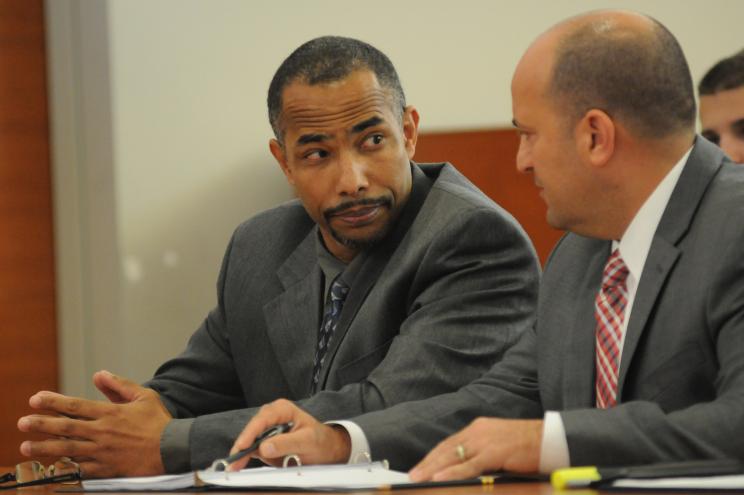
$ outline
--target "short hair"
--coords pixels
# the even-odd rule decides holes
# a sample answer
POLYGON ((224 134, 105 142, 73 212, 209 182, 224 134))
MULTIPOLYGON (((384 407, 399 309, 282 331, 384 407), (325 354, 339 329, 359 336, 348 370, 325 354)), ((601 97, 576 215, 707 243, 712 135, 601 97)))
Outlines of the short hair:
POLYGON ((744 85, 744 49, 737 53, 721 60, 712 67, 704 76, 701 80, 698 86, 699 95, 711 95, 722 91, 734 89, 744 85))
POLYGON ((367 43, 356 39, 336 36, 324 36, 310 40, 299 47, 287 57, 277 70, 270 84, 267 99, 269 120, 276 137, 281 141, 283 132, 281 128, 282 92, 291 83, 298 81, 310 85, 322 84, 342 80, 356 70, 369 70, 374 73, 380 85, 390 93, 394 110, 401 120, 406 103, 405 96, 398 75, 390 59, 380 51, 367 43))
POLYGON ((569 32, 558 42, 549 93, 558 106, 562 105, 573 124, 591 109, 601 109, 624 124, 633 135, 655 138, 667 137, 681 131, 694 129, 696 110, 693 84, 688 65, 678 41, 660 22, 650 18, 652 26, 648 33, 639 33, 614 25, 612 20, 603 19, 583 24, 569 32))

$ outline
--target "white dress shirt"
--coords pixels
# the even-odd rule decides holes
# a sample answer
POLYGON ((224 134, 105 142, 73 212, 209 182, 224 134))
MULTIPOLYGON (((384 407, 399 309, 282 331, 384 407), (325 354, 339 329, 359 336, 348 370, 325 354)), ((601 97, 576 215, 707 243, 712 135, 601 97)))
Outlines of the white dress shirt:
MULTIPOLYGON (((654 234, 669 200, 692 149, 692 146, 667 174, 644 203, 631 222, 619 242, 613 241, 612 250, 619 248, 621 256, 629 270, 626 282, 628 295, 623 322, 620 349, 621 354, 628 321, 632 310, 636 292, 654 234)), ((543 473, 548 473, 556 469, 570 466, 570 460, 564 427, 559 411, 547 411, 544 416, 544 424, 539 469, 543 473)), ((352 421, 332 421, 327 424, 343 426, 349 434, 351 441, 351 453, 348 462, 357 462, 361 452, 369 452, 369 444, 362 429, 352 421)))

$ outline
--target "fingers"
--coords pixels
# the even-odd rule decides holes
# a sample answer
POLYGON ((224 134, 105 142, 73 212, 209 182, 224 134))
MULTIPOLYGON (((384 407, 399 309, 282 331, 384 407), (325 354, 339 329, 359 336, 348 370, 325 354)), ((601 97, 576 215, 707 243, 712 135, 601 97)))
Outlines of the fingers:
MULTIPOLYGON (((294 422, 294 430, 298 429, 302 422, 303 416, 309 416, 288 400, 280 399, 262 407, 256 415, 249 422, 236 440, 230 452, 232 454, 249 447, 253 444, 257 436, 267 429, 278 424, 286 423, 290 421, 294 422)), ((243 468, 248 462, 251 456, 246 457, 233 463, 230 467, 231 470, 237 470, 243 468)), ((279 436, 290 435, 293 433, 287 433, 279 436)))
MULTIPOLYGON (((294 425, 292 431, 271 438, 261 443, 257 456, 268 463, 275 464, 277 459, 293 454, 300 456, 303 463, 308 464, 343 462, 348 458, 350 449, 349 435, 343 430, 339 431, 321 423, 288 400, 278 400, 261 408, 259 412, 249 423, 239 437, 232 449, 232 453, 250 446, 258 435, 266 429, 277 424, 293 421, 294 425)), ((234 463, 229 469, 233 470, 240 469, 249 461, 247 457, 234 463)))
POLYGON ((457 446, 461 444, 467 453, 467 448, 464 443, 464 436, 461 432, 442 441, 421 461, 411 470, 409 474, 412 480, 416 482, 432 480, 435 474, 451 466, 462 462, 458 454, 457 446))
POLYGON ((543 425, 542 420, 509 420, 494 418, 478 418, 467 427, 439 444, 409 473, 412 481, 422 481, 429 480, 442 481, 476 476, 484 472, 505 469, 516 472, 534 472, 538 471, 543 425))
POLYGON ((477 458, 474 458, 468 461, 452 465, 434 473, 431 479, 434 481, 444 481, 462 479, 478 477, 483 471, 477 458))
POLYGON ((311 418, 313 423, 307 423, 291 433, 277 436, 263 443, 259 449, 261 458, 270 460, 277 459, 294 454, 299 456, 303 464, 317 464, 340 463, 348 462, 350 453, 350 438, 348 433, 342 426, 331 426, 320 423, 311 418))
POLYGON ((20 447, 20 453, 27 457, 60 457, 64 456, 71 457, 79 457, 91 456, 97 447, 93 442, 82 440, 60 439, 52 439, 40 441, 24 441, 20 447))
POLYGON ((108 398, 111 402, 116 404, 132 402, 140 397, 145 388, 136 383, 113 374, 106 370, 102 370, 95 373, 93 377, 93 381, 96 388, 108 398))
POLYGON ((260 457, 267 459, 275 459, 294 454, 299 455, 302 460, 306 462, 307 456, 302 454, 312 453, 314 448, 315 432, 311 429, 306 427, 284 434, 275 437, 262 443, 259 449, 260 457))
POLYGON ((98 377, 99 383, 110 383, 125 397, 131 398, 137 395, 139 399, 123 404, 116 404, 72 398, 50 392, 39 392, 28 400, 31 406, 40 410, 49 410, 52 414, 33 414, 19 419, 18 427, 21 431, 39 433, 57 437, 42 441, 26 441, 20 446, 21 453, 33 457, 55 457, 66 456, 76 459, 84 459, 87 464, 86 475, 97 476, 146 475, 161 474, 164 470, 160 453, 160 440, 163 430, 171 417, 158 398, 155 392, 102 372, 98 377), (57 413, 63 417, 53 416, 57 413))
POLYGON ((89 422, 63 417, 56 417, 41 415, 29 415, 19 419, 17 425, 18 429, 23 432, 34 433, 41 433, 61 437, 87 438, 90 429, 89 422))
POLYGON ((43 391, 35 394, 29 400, 29 405, 33 408, 39 410, 45 410, 59 413, 72 418, 80 418, 95 419, 107 413, 111 409, 108 404, 97 401, 65 396, 54 392, 43 391))

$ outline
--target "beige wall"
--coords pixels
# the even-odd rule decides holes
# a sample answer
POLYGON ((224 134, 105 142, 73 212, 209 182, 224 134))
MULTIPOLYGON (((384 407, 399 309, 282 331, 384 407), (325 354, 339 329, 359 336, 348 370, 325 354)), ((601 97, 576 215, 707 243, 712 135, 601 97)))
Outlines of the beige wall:
POLYGON ((511 2, 488 0, 382 0, 369 5, 338 0, 294 1, 182 0, 47 0, 57 209, 62 375, 64 391, 91 396, 90 373, 103 366, 140 381, 150 376, 158 363, 179 351, 215 301, 214 287, 223 250, 234 227, 244 219, 292 195, 267 150, 270 131, 265 115, 266 88, 275 69, 288 53, 305 40, 325 33, 360 37, 385 51, 397 66, 410 102, 420 108, 423 130, 504 126, 511 121, 509 86, 512 69, 529 42, 541 31, 566 16, 601 6, 620 6, 647 12, 665 23, 681 40, 696 81, 715 60, 742 47, 741 21, 744 17, 744 1, 710 0, 705 10, 691 0, 622 1, 554 0, 511 2))

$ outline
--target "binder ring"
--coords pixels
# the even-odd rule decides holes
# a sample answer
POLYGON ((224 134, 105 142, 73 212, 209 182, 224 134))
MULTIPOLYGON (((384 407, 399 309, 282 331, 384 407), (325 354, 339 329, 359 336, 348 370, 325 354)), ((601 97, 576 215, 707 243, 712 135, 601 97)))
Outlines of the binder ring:
POLYGON ((366 460, 369 467, 368 466, 368 471, 371 472, 371 467, 372 461, 371 457, 369 453, 365 451, 361 451, 363 452, 358 452, 353 456, 351 464, 359 464, 361 463, 359 459, 361 457, 366 460))
POLYGON ((218 459, 213 462, 210 468, 212 471, 219 472, 225 472, 225 479, 228 479, 228 471, 227 469, 229 465, 225 459, 218 459))
POLYGON ((287 468, 291 460, 294 460, 296 464, 297 468, 297 475, 299 476, 302 474, 300 469, 302 465, 301 461, 299 456, 295 454, 291 454, 286 456, 283 458, 282 466, 283 468, 287 468))

